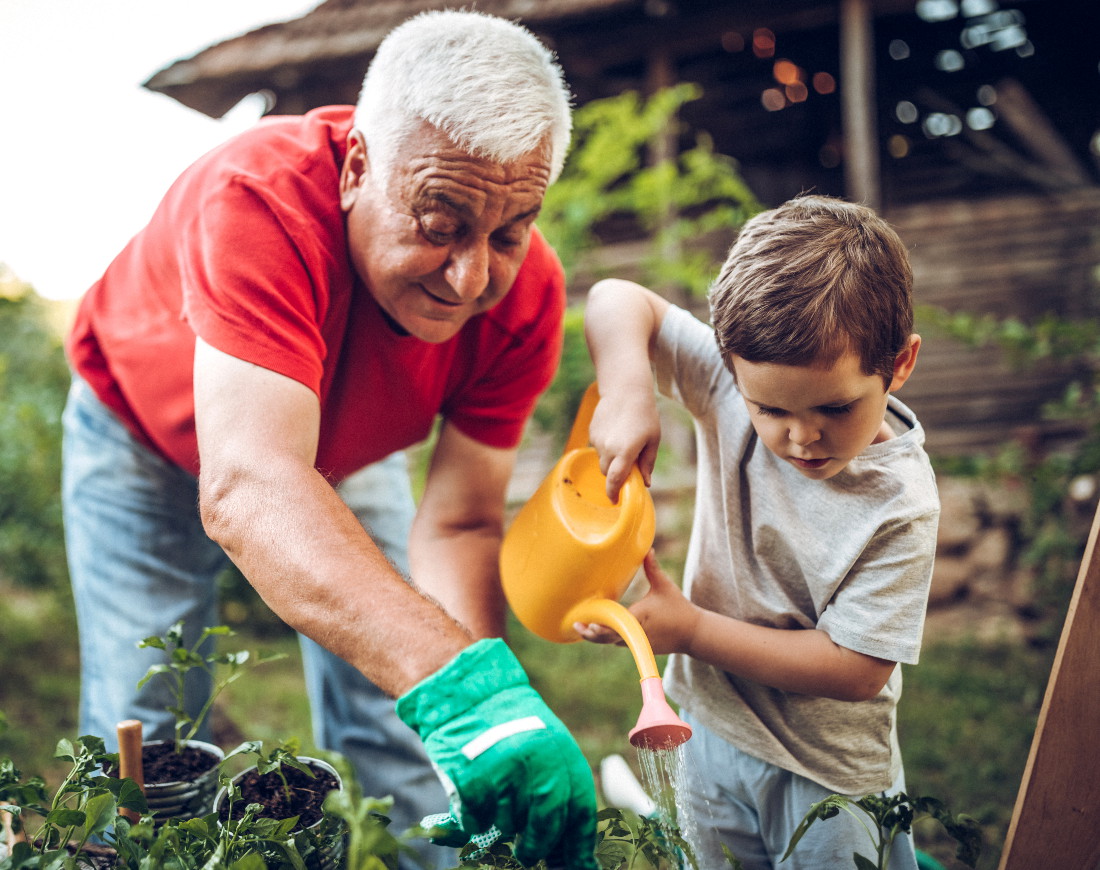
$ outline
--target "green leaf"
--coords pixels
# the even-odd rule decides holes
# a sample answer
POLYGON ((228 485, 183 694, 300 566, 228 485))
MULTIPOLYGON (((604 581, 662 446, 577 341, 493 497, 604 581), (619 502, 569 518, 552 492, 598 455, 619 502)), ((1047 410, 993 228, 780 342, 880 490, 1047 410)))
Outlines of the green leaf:
POLYGON ((86 820, 86 814, 80 810, 65 808, 57 808, 48 813, 45 820, 47 824, 59 827, 82 827, 86 820))
POLYGON ((156 664, 151 666, 137 684, 137 688, 141 688, 151 679, 158 674, 171 674, 172 670, 171 666, 164 664, 156 664))
POLYGON ((254 852, 249 852, 239 859, 235 861, 230 866, 229 870, 267 870, 267 865, 263 858, 258 854, 254 852))
POLYGON ((143 814, 148 812, 147 800, 140 786, 130 778, 117 781, 117 789, 113 786, 109 786, 115 795, 119 806, 143 814))
POLYGON ((828 819, 838 814, 842 808, 854 803, 850 798, 835 794, 813 804, 792 835, 786 851, 780 861, 785 860, 789 857, 808 830, 816 821, 828 819))
POLYGON ((85 802, 85 814, 86 818, 83 824, 84 838, 101 833, 112 825, 117 814, 117 803, 113 794, 107 792, 93 796, 85 802))
POLYGON ((881 870, 876 863, 857 853, 853 853, 854 865, 857 870, 881 870))

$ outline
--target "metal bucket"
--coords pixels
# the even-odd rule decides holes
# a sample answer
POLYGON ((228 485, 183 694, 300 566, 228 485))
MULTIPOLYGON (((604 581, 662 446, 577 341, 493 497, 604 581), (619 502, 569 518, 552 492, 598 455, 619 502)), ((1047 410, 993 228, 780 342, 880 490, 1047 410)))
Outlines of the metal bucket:
MULTIPOLYGON (((159 783, 145 783, 144 790, 149 810, 155 814, 155 819, 161 821, 168 818, 195 818, 209 813, 218 787, 219 764, 224 758, 224 751, 216 745, 196 740, 189 740, 184 743, 185 748, 198 749, 214 757, 215 763, 194 780, 159 783)), ((142 743, 143 747, 172 742, 159 740, 142 743)))

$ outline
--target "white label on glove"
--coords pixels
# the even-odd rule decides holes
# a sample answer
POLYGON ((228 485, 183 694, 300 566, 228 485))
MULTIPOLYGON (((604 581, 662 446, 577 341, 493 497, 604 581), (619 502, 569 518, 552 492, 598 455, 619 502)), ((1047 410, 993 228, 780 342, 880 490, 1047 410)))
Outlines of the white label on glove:
POLYGON ((470 741, 460 751, 471 761, 502 740, 517 734, 532 731, 545 729, 547 725, 537 716, 530 716, 494 726, 470 741))

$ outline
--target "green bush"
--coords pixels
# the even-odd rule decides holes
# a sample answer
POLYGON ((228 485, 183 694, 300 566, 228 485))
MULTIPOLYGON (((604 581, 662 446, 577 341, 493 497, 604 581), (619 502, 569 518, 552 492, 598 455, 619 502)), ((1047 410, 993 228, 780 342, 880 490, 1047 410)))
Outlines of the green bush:
MULTIPOLYGON (((626 224, 634 235, 648 237, 647 254, 631 268, 638 280, 657 291, 696 297, 703 295, 718 271, 726 250, 740 226, 763 207, 739 174, 735 160, 715 152, 705 132, 696 133, 694 145, 673 157, 647 165, 647 159, 668 129, 677 129, 676 115, 683 104, 702 95, 697 85, 683 83, 643 98, 633 91, 587 103, 575 112, 573 147, 562 175, 548 190, 538 225, 561 259, 571 286, 585 255, 602 245, 601 233, 612 219, 626 224), (718 234, 718 244, 705 243, 709 234, 718 234)), ((535 412, 535 425, 555 435, 559 448, 564 442, 584 390, 595 376, 583 337, 583 305, 573 305, 566 313, 563 357, 556 378, 535 412)))
POLYGON ((70 378, 59 337, 49 325, 43 301, 26 285, 18 285, 5 293, 0 287, 0 581, 38 588, 61 588, 66 581, 60 502, 60 418, 70 378))
POLYGON ((1094 488, 1086 506, 1095 508, 1100 470, 1100 320, 1087 318, 1071 320, 1049 313, 1028 324, 1017 319, 923 308, 919 315, 926 326, 971 347, 999 351, 1018 369, 1053 364, 1066 374, 1067 386, 1062 394, 1043 405, 1044 420, 1069 422, 1079 434, 1058 448, 1037 452, 1017 442, 1007 444, 991 456, 975 455, 937 460, 937 469, 946 474, 1009 482, 1026 488, 1028 495, 1020 526, 1021 563, 1033 576, 1035 640, 1050 645, 1058 641, 1089 533, 1091 512, 1069 498, 1074 482, 1080 480, 1094 488))

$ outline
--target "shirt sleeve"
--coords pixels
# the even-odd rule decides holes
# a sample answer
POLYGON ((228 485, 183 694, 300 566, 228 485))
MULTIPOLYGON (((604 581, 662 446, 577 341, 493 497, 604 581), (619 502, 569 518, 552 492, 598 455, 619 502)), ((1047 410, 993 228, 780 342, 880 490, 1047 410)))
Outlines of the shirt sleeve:
POLYGON ((717 392, 718 383, 727 373, 716 344, 712 328, 684 309, 671 305, 667 310, 657 337, 653 366, 658 390, 661 395, 679 402, 697 419, 705 418, 717 392))
POLYGON ((333 254, 342 255, 326 244, 317 224, 308 227, 299 207, 283 201, 254 178, 234 177, 222 188, 214 191, 179 236, 184 315, 197 335, 217 349, 300 382, 319 394, 326 350, 320 327, 327 303, 333 254))
POLYGON ((906 664, 918 663, 933 566, 939 513, 931 511, 910 520, 900 520, 874 535, 820 617, 817 627, 826 632, 835 643, 861 653, 906 664))

